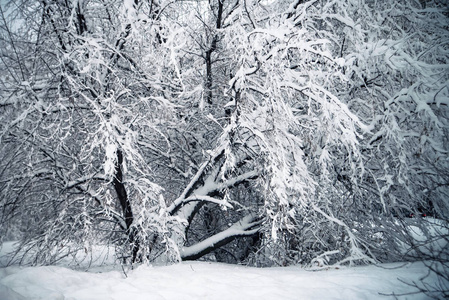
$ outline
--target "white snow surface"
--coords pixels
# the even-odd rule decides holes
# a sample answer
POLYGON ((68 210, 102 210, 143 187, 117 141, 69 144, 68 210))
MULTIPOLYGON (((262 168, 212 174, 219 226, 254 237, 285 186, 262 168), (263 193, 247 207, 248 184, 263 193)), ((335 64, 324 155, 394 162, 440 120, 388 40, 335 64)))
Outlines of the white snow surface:
MULTIPOLYGON (((259 268, 204 262, 184 262, 179 264, 166 266, 140 266, 124 273, 118 265, 114 269, 109 265, 94 268, 90 271, 73 270, 63 266, 22 267, 12 266, 0 268, 0 300, 34 299, 57 300, 118 299, 129 300, 150 299, 154 300, 179 299, 223 299, 227 300, 238 299, 395 299, 382 294, 392 294, 413 293, 414 289, 402 282, 418 281, 427 275, 427 270, 423 263, 400 263, 311 271, 298 266, 281 268, 259 268)), ((426 299, 424 294, 410 294, 397 299, 426 299)), ((6 255, 4 249, 0 254, 0 263, 4 263, 6 255)), ((426 277, 427 283, 436 279, 432 277, 426 277)))

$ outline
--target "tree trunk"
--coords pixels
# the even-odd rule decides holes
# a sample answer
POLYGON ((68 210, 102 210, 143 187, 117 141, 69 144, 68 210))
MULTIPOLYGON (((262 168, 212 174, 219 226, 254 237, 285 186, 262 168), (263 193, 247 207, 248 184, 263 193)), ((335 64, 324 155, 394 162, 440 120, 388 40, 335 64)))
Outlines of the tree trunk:
POLYGON ((126 226, 126 233, 128 237, 129 242, 132 248, 132 263, 136 262, 137 256, 139 249, 139 242, 135 236, 135 232, 132 227, 133 221, 133 214, 131 206, 125 187, 123 183, 123 174, 122 169, 123 159, 123 155, 121 150, 117 150, 116 154, 117 158, 115 165, 115 175, 113 181, 113 185, 115 190, 117 194, 118 199, 122 208, 126 226))

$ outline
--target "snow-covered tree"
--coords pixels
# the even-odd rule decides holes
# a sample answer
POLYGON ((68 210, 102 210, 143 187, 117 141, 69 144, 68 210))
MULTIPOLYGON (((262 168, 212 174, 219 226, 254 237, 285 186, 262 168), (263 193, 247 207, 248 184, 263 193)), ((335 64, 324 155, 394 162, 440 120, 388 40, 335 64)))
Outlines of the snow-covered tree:
POLYGON ((404 215, 425 213, 447 218, 448 60, 449 31, 445 6, 437 1, 320 1, 129 1, 45 1, 13 1, 2 8, 1 147, 0 177, 3 233, 12 228, 23 230, 21 247, 39 263, 48 263, 98 242, 116 245, 119 258, 128 263, 159 260, 173 261, 204 258, 230 262, 249 262, 259 265, 309 263, 317 265, 367 262, 396 259, 406 238, 404 215))

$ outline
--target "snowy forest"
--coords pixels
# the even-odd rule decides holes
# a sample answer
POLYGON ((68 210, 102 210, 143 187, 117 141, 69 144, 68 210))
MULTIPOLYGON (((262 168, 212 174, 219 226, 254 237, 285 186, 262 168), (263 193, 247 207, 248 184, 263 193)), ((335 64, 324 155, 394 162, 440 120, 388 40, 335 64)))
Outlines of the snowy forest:
POLYGON ((448 266, 448 247, 436 253, 423 250, 431 239, 448 239, 447 233, 434 235, 425 228, 430 219, 448 223, 449 210, 449 9, 443 0, 47 0, 11 0, 0 4, 0 241, 20 240, 15 259, 37 265, 54 264, 81 251, 87 254, 98 244, 114 248, 117 262, 126 266, 160 262, 170 264, 189 259, 259 266, 312 265, 318 267, 437 258, 448 266), (420 229, 429 239, 415 240, 409 226, 420 229))

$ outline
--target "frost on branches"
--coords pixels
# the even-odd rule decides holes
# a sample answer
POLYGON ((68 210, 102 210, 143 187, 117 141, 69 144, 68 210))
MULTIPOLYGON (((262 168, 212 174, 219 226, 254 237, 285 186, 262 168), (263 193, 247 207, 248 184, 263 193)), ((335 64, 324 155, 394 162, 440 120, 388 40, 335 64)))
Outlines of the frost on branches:
POLYGON ((311 264, 316 267, 405 259, 403 248, 409 242, 406 227, 411 223, 421 227, 423 213, 444 220, 448 215, 448 60, 449 32, 447 12, 440 1, 319 1, 126 1, 47 1, 19 0, 2 5, 1 50, 0 178, 1 236, 5 239, 20 238, 16 260, 37 264, 51 264, 99 244, 115 246, 117 259, 124 264, 200 259, 259 265, 311 264))

